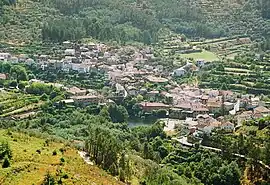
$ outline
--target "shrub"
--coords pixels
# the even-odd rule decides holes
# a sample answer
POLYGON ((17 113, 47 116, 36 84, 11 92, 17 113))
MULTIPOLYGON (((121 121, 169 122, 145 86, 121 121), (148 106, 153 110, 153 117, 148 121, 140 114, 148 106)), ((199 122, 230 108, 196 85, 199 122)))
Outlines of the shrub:
POLYGON ((57 155, 57 153, 55 149, 52 154, 53 156, 57 155))
POLYGON ((68 174, 64 174, 63 177, 64 179, 68 179, 68 174))
POLYGON ((7 156, 5 156, 4 161, 2 165, 2 168, 6 168, 10 167, 10 162, 7 156))
POLYGON ((56 183, 54 178, 48 171, 43 181, 42 185, 55 185, 56 183))
POLYGON ((65 161, 66 160, 62 157, 63 158, 60 158, 61 163, 64 163, 65 161))
POLYGON ((10 158, 12 157, 12 153, 9 145, 8 142, 4 141, 3 141, 1 142, 0 143, 0 160, 5 158, 6 157, 10 158))
POLYGON ((64 148, 60 148, 59 150, 63 155, 66 150, 65 148, 64 148))

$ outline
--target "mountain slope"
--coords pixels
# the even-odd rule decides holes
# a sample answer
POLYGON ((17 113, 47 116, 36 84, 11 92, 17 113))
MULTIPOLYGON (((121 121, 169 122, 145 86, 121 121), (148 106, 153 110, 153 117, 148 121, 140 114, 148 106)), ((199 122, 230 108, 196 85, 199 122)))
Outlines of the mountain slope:
POLYGON ((88 184, 104 184, 121 185, 122 183, 117 181, 111 176, 97 167, 87 165, 79 155, 76 150, 62 143, 55 142, 30 136, 25 134, 6 131, 7 130, 0 130, 0 141, 8 141, 9 144, 12 151, 11 167, 3 169, 0 168, 0 185, 14 185, 37 184, 41 184, 49 171, 57 182, 61 177, 63 184, 75 184, 79 185, 88 184))
POLYGON ((114 40, 123 42, 130 41, 136 41, 148 43, 157 41, 158 29, 166 27, 177 33, 184 34, 190 37, 199 37, 212 38, 216 37, 247 34, 255 38, 261 38, 261 36, 269 36, 270 28, 270 22, 268 12, 270 12, 270 4, 268 0, 249 1, 241 0, 170 0, 166 1, 160 0, 151 0, 147 1, 139 0, 67 0, 18 0, 16 5, 2 6, 2 14, 0 18, 0 40, 15 43, 29 43, 42 40, 61 41, 68 39, 75 40, 85 37, 93 37, 100 40, 114 40))

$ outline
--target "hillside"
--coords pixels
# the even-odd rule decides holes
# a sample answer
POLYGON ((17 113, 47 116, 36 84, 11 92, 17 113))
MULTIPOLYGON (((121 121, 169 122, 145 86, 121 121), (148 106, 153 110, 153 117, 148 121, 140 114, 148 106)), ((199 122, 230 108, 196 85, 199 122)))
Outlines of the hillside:
POLYGON ((0 141, 7 141, 9 144, 12 151, 11 167, 0 170, 0 185, 11 185, 40 184, 44 181, 45 175, 49 172, 57 182, 61 177, 63 184, 76 184, 80 185, 85 184, 107 184, 118 185, 122 184, 106 173, 97 167, 88 165, 85 163, 76 150, 62 143, 54 142, 20 133, 10 132, 6 130, 0 130, 0 141), (53 154, 54 150, 57 153, 53 154))
POLYGON ((49 40, 57 42, 67 40, 74 40, 86 37, 92 37, 101 40, 113 40, 121 42, 134 41, 143 42, 147 44, 157 41, 160 28, 166 27, 179 34, 184 34, 189 37, 196 37, 215 38, 225 36, 248 34, 254 38, 260 38, 269 34, 270 24, 268 12, 270 8, 269 2, 264 0, 260 1, 228 0, 224 1, 212 0, 201 0, 197 1, 183 0, 180 1, 174 0, 165 1, 157 0, 144 1, 140 0, 118 0, 114 1, 106 0, 95 1, 75 0, 17 0, 16 4, 10 3, 1 7, 0 28, 0 40, 10 43, 22 44, 49 40))

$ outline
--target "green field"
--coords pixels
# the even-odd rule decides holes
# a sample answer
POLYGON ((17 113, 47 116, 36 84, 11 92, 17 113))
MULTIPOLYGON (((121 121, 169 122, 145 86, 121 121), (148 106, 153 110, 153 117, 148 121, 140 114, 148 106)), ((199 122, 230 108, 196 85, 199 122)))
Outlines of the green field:
POLYGON ((215 54, 211 52, 204 50, 201 52, 186 54, 181 54, 181 57, 190 58, 192 58, 196 60, 198 59, 202 59, 207 61, 211 61, 210 62, 219 60, 218 56, 215 54))

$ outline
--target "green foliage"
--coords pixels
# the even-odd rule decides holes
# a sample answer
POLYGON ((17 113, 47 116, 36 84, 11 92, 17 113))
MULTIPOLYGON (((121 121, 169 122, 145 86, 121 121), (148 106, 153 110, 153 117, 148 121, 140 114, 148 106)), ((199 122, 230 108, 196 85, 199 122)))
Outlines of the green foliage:
POLYGON ((111 118, 112 122, 116 123, 120 123, 127 122, 128 118, 128 116, 129 116, 127 111, 126 108, 120 105, 112 104, 113 105, 109 105, 108 110, 109 114, 111 118))
POLYGON ((10 167, 10 162, 8 157, 6 156, 5 156, 3 161, 2 168, 6 168, 10 167))
POLYGON ((122 146, 122 143, 118 140, 116 136, 112 134, 112 133, 109 129, 101 127, 89 125, 89 133, 90 133, 88 138, 86 141, 86 149, 88 152, 90 156, 95 162, 98 165, 107 170, 111 168, 111 166, 117 164, 118 159, 118 155, 120 154, 122 146))
POLYGON ((157 171, 153 171, 149 176, 148 175, 145 181, 147 183, 145 184, 154 185, 160 184, 165 185, 172 185, 170 184, 179 185, 186 185, 190 184, 191 185, 196 183, 187 182, 189 181, 183 177, 177 175, 177 174, 170 170, 166 168, 161 168, 163 169, 158 169, 157 171))
POLYGON ((40 100, 45 101, 49 100, 48 99, 48 97, 44 92, 40 98, 40 100))
POLYGON ((26 88, 26 92, 30 94, 41 95, 46 94, 52 96, 56 97, 55 96, 55 93, 56 94, 60 91, 57 88, 52 86, 53 85, 48 85, 44 83, 35 82, 34 81, 31 85, 26 88), (52 94, 53 92, 54 94, 52 94))
POLYGON ((28 80, 28 76, 26 72, 26 69, 23 67, 19 65, 15 65, 11 67, 10 70, 10 75, 15 79, 18 81, 26 81, 28 80))
POLYGON ((42 185, 56 185, 56 182, 54 177, 48 172, 46 173, 48 174, 46 174, 44 179, 42 183, 42 185))
POLYGON ((4 159, 6 157, 10 159, 11 157, 12 159, 12 152, 10 148, 9 143, 6 141, 1 141, 0 144, 0 160, 4 159))

